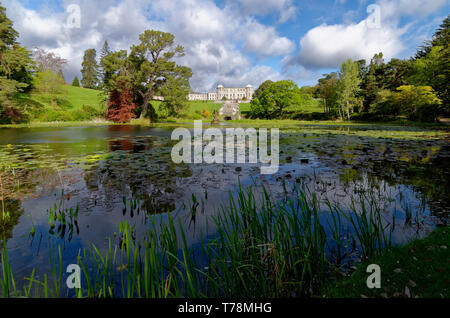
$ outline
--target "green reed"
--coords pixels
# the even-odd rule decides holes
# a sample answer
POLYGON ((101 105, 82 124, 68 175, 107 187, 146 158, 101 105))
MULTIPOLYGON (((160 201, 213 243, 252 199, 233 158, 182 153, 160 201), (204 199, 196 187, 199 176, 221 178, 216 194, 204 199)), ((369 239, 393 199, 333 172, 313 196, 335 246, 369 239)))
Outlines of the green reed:
MULTIPOLYGON (((316 296, 347 264, 351 264, 355 255, 370 257, 381 253, 391 247, 391 234, 395 221, 387 222, 382 218, 382 211, 371 198, 362 196, 354 200, 351 210, 347 211, 327 201, 324 208, 317 196, 301 186, 296 187, 281 200, 274 200, 264 186, 259 194, 251 187, 244 189, 240 185, 238 193, 229 195, 229 204, 208 220, 215 229, 204 234, 201 246, 196 249, 188 245, 181 220, 168 213, 166 222, 157 222, 156 217, 150 218, 149 230, 144 238, 138 240, 134 228, 125 222, 120 224, 118 242, 109 241, 105 248, 100 249, 94 245, 79 251, 77 261, 82 273, 81 288, 74 291, 68 291, 69 296, 96 298, 121 297, 125 298, 210 297, 307 297, 316 296)), ((62 273, 62 259, 60 247, 57 255, 51 257, 51 274, 40 279, 34 270, 21 291, 17 289, 7 257, 7 251, 5 243, 1 258, 3 275, 0 279, 3 296, 46 297, 61 297, 65 288, 62 273)))

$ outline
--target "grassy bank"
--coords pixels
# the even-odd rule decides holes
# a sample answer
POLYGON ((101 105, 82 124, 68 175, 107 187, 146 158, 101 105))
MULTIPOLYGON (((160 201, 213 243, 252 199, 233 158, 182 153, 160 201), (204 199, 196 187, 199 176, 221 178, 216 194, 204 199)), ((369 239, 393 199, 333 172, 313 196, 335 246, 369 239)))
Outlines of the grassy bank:
POLYGON ((64 92, 53 96, 44 93, 34 92, 27 94, 21 94, 17 97, 16 102, 21 105, 20 109, 24 109, 24 115, 29 121, 34 122, 73 121, 87 121, 97 117, 103 116, 105 111, 102 101, 103 98, 100 91, 70 86, 64 86, 64 92))
MULTIPOLYGON (((29 94, 20 94, 16 101, 25 109, 25 113, 28 123, 11 125, 0 125, 2 127, 18 128, 23 127, 61 127, 68 126, 110 124, 111 123, 103 119, 105 112, 104 98, 101 91, 70 86, 65 86, 65 93, 52 97, 47 94, 33 92, 29 94)), ((406 126, 430 128, 448 128, 448 125, 436 123, 418 123, 402 119, 386 122, 365 122, 330 120, 321 120, 313 116, 300 117, 299 120, 289 119, 277 120, 260 120, 246 119, 245 116, 250 109, 250 103, 240 103, 240 109, 243 119, 232 122, 243 125, 247 124, 251 125, 283 128, 287 126, 292 127, 300 125, 356 126, 406 126)), ((179 124, 190 123, 194 120, 203 120, 207 123, 211 121, 214 110, 218 111, 223 104, 210 101, 189 101, 182 117, 178 118, 166 118, 161 107, 162 102, 152 100, 151 104, 158 118, 157 123, 181 123, 179 124)), ((299 112, 304 115, 319 114, 323 111, 317 102, 307 106, 300 107, 299 112)), ((150 124, 150 120, 134 120, 129 124, 137 124, 146 125, 150 124)))
POLYGON ((450 226, 437 229, 424 239, 413 241, 403 247, 395 247, 389 252, 383 255, 375 257, 359 265, 353 275, 334 284, 325 294, 329 297, 349 298, 370 297, 382 297, 386 298, 395 297, 423 298, 434 297, 450 298, 450 226), (369 289, 366 285, 366 280, 369 275, 366 271, 368 264, 378 264, 381 269, 381 289, 369 289))
POLYGON ((94 120, 80 121, 62 121, 40 122, 36 121, 28 123, 18 124, 0 125, 0 129, 3 128, 35 128, 70 127, 104 126, 105 125, 117 125, 116 123, 102 119, 92 119, 94 120))
MULTIPOLYGON (((208 121, 212 120, 213 114, 216 109, 217 113, 223 105, 222 103, 215 103, 212 101, 188 101, 186 109, 183 112, 183 118, 170 118, 168 119, 163 116, 164 112, 161 106, 162 102, 158 101, 152 101, 151 104, 155 111, 160 121, 170 120, 171 121, 175 120, 178 121, 195 120, 199 120, 203 119, 208 121)), ((250 103, 240 103, 240 113, 247 113, 250 109, 250 103)))

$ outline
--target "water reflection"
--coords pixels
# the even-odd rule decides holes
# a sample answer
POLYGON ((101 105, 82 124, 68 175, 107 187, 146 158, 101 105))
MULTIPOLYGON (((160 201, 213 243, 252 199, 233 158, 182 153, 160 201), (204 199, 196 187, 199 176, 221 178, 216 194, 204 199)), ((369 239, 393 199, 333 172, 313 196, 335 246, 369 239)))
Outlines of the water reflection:
MULTIPOLYGON (((9 240, 13 237, 13 231, 14 227, 18 224, 21 216, 23 215, 24 211, 21 207, 21 202, 16 199, 4 199, 0 204, 0 247, 3 247, 3 242, 7 242, 9 240)), ((0 197, 1 200, 1 194, 0 197)))
MULTIPOLYGON (((12 248, 11 260, 19 266, 21 272, 28 275, 31 267, 49 255, 50 241, 53 245, 63 243, 66 261, 72 263, 78 249, 93 243, 101 249, 106 247, 106 238, 113 237, 121 221, 129 221, 135 228, 137 237, 144 237, 150 221, 165 222, 168 211, 180 218, 187 231, 189 244, 198 244, 201 232, 207 228, 208 218, 213 217, 220 206, 228 204, 228 190, 235 190, 239 178, 242 185, 256 185, 257 191, 261 191, 261 185, 266 186, 274 202, 283 198, 287 183, 306 183, 307 187, 323 199, 327 198, 348 208, 353 196, 368 192, 386 211, 386 222, 392 222, 394 217, 399 224, 394 234, 396 243, 404 242, 414 236, 421 236, 429 230, 431 220, 436 223, 447 223, 450 204, 450 182, 448 161, 450 150, 447 140, 381 139, 377 137, 337 134, 334 128, 326 132, 308 129, 282 133, 280 146, 281 166, 278 175, 262 177, 258 166, 233 164, 205 165, 174 164, 170 157, 171 147, 170 130, 162 128, 148 128, 133 126, 110 126, 102 127, 43 129, 3 131, 7 137, 0 140, 0 159, 14 165, 14 175, 6 185, 11 191, 7 201, 12 217, 0 230, 12 248), (30 241, 29 232, 34 226, 38 240, 30 241)), ((352 131, 345 127, 344 132, 352 131)))

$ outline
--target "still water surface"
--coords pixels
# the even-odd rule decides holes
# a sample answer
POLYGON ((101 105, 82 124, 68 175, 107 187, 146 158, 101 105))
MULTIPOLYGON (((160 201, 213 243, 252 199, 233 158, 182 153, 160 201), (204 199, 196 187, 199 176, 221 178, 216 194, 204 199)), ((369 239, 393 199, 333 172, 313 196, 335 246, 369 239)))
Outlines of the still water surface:
MULTIPOLYGON (((6 238, 10 261, 17 276, 29 276, 34 267, 44 272, 48 269, 50 256, 55 246, 61 245, 64 264, 75 263, 79 249, 94 244, 101 250, 106 248, 109 237, 114 241, 121 222, 126 221, 135 226, 137 237, 144 237, 152 218, 159 222, 166 222, 168 213, 181 219, 191 246, 198 244, 206 230, 208 220, 222 207, 227 205, 230 192, 235 193, 239 181, 244 187, 253 186, 258 191, 265 185, 274 201, 281 198, 285 188, 301 183, 322 199, 326 198, 346 209, 350 207, 353 197, 361 193, 370 194, 385 211, 385 221, 398 223, 393 234, 393 243, 402 244, 413 238, 427 235, 436 225, 447 223, 450 209, 450 151, 448 134, 437 135, 413 128, 403 133, 404 128, 397 128, 302 126, 282 129, 280 137, 280 169, 276 175, 261 176, 259 164, 174 164, 169 157, 174 142, 169 139, 175 126, 165 127, 115 126, 84 127, 0 129, 0 160, 14 170, 3 176, 6 210, 11 212, 12 219, 0 230, 6 238), (73 217, 67 220, 65 227, 55 221, 50 222, 55 211, 66 211, 70 215, 71 208, 73 217), (405 222, 409 211, 412 211, 412 221, 405 222), (390 129, 389 139, 381 131, 390 129), (191 214, 194 205, 197 212, 194 219, 191 214), (131 200, 135 207, 129 208, 131 200)), ((210 223, 207 231, 215 232, 210 223)))

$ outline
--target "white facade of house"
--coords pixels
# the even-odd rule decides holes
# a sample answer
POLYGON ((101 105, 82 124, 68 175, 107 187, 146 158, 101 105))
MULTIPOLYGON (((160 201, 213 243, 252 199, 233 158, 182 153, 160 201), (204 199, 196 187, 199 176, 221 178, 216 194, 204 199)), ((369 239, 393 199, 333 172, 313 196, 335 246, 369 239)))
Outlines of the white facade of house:
POLYGON ((201 100, 208 100, 208 94, 206 93, 190 93, 188 96, 188 100, 192 101, 201 100))
POLYGON ((254 89, 250 84, 245 87, 231 88, 227 88, 222 85, 218 85, 216 91, 217 92, 201 93, 190 93, 188 96, 188 100, 194 101, 197 100, 206 100, 219 101, 224 99, 229 100, 242 100, 244 99, 249 101, 253 99, 254 89))

